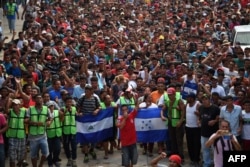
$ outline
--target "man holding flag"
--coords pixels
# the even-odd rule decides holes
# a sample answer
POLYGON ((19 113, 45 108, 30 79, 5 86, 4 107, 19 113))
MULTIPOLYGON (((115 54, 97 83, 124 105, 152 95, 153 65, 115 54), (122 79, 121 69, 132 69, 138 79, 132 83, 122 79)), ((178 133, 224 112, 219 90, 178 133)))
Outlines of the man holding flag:
MULTIPOLYGON (((94 92, 92 86, 88 84, 86 84, 85 87, 85 95, 84 95, 78 100, 77 107, 78 112, 82 114, 83 116, 83 117, 87 115, 96 115, 99 113, 100 109, 100 104, 97 98, 97 97, 94 96, 94 92)), ((92 141, 88 141, 88 143, 80 143, 83 144, 82 152, 85 154, 84 161, 84 163, 87 163, 89 161, 88 154, 90 153, 93 159, 96 159, 96 154, 94 151, 95 143, 92 143, 90 142, 92 141), (91 145, 90 150, 88 147, 90 143, 92 144, 91 145)), ((92 127, 91 127, 92 129, 94 128, 92 127)), ((89 130, 91 130, 90 128, 89 130)))
MULTIPOLYGON (((113 153, 113 148, 115 145, 116 144, 115 141, 116 136, 117 128, 114 126, 113 126, 113 131, 112 137, 108 138, 103 141, 103 145, 105 154, 104 159, 108 159, 108 153, 113 153), (110 152, 108 148, 108 147, 110 141, 110 152)), ((100 105, 102 110, 106 110, 107 108, 111 108, 113 112, 113 125, 114 125, 115 125, 115 122, 117 114, 117 106, 115 102, 113 102, 110 95, 106 95, 104 98, 104 101, 100 103, 100 105)))
POLYGON ((135 118, 137 114, 139 106, 136 100, 136 105, 132 112, 129 113, 129 107, 126 105, 122 105, 121 108, 121 115, 118 119, 117 126, 120 130, 120 137, 122 149, 122 166, 129 167, 130 167, 136 164, 138 159, 138 153, 136 145, 137 140, 136 133, 135 122, 135 118))

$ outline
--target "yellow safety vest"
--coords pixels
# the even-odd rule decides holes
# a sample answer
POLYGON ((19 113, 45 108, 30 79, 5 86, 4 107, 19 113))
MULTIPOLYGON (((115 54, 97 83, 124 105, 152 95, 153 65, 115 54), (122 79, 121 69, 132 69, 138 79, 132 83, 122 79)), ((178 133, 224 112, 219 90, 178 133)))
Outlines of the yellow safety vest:
POLYGON ((180 119, 181 115, 181 112, 178 110, 177 109, 178 103, 180 99, 176 98, 174 103, 171 109, 170 106, 170 102, 169 98, 166 102, 166 104, 168 108, 168 115, 169 115, 171 111, 171 118, 170 116, 171 125, 174 127, 176 127, 177 124, 180 119))
POLYGON ((15 14, 16 4, 14 3, 13 2, 11 6, 9 3, 6 4, 7 8, 7 15, 14 15, 15 14))
POLYGON ((47 130, 47 134, 48 138, 59 137, 63 136, 62 135, 62 126, 61 122, 59 118, 59 112, 58 110, 54 110, 53 113, 54 113, 54 117, 52 123, 51 122, 50 126, 48 126, 46 130, 47 130))
POLYGON ((120 99, 120 105, 122 106, 123 105, 127 105, 132 108, 135 108, 135 103, 134 98, 130 98, 129 101, 130 99, 129 103, 127 103, 124 96, 121 96, 120 99))
MULTIPOLYGON (((101 102, 100 105, 101 109, 106 109, 106 106, 104 102, 101 102)), ((111 102, 111 107, 113 107, 117 104, 115 102, 111 102)))
POLYGON ((45 126, 47 118, 48 113, 48 109, 47 106, 43 106, 42 109, 41 113, 38 113, 35 107, 36 106, 32 106, 31 108, 30 106, 30 121, 35 122, 40 122, 44 123, 44 126, 38 126, 30 125, 29 130, 30 134, 33 135, 41 135, 45 133, 45 126))
MULTIPOLYGON (((73 134, 76 134, 76 119, 75 121, 76 117, 75 119, 76 115, 76 109, 75 107, 71 107, 71 112, 67 111, 66 112, 64 117, 63 126, 63 134, 67 135, 71 134, 75 135, 73 134)), ((65 106, 64 109, 65 111, 65 106)))
POLYGON ((9 126, 7 131, 6 134, 7 137, 12 138, 24 139, 26 137, 25 133, 25 129, 24 122, 26 111, 24 108, 20 108, 20 111, 19 115, 16 115, 16 114, 13 110, 12 108, 10 111, 8 122, 8 126, 9 126))

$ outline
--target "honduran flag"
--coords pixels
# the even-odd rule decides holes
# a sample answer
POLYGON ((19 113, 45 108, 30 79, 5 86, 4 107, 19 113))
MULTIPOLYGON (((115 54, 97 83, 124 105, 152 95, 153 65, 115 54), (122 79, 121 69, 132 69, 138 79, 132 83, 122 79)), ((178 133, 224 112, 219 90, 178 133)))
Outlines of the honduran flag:
POLYGON ((78 117, 76 121, 77 132, 76 137, 77 143, 85 144, 90 143, 97 143, 107 139, 111 137, 113 137, 113 118, 114 108, 108 108, 102 110, 96 115, 88 114, 90 115, 85 115, 81 117, 78 117))
POLYGON ((138 110, 138 113, 135 119, 135 123, 137 136, 137 142, 147 143, 148 142, 157 142, 166 141, 167 137, 167 129, 166 122, 164 121, 162 121, 160 113, 161 112, 161 108, 150 108, 146 109, 142 109, 138 110))

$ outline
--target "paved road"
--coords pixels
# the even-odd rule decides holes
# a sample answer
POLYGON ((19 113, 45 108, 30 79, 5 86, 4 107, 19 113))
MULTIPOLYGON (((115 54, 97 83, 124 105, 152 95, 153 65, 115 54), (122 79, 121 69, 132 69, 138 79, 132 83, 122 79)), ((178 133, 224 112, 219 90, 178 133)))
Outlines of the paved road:
MULTIPOLYGON (((121 154, 120 150, 115 150, 113 154, 109 156, 109 159, 105 160, 103 159, 104 155, 104 151, 100 150, 97 150, 97 160, 92 160, 90 157, 90 161, 88 164, 84 164, 83 161, 83 155, 80 148, 78 148, 78 156, 77 163, 78 167, 120 167, 121 165, 121 154)), ((137 166, 135 167, 145 167, 149 166, 149 161, 150 163, 151 159, 158 155, 155 149, 155 153, 153 157, 149 157, 145 155, 142 155, 142 150, 138 144, 139 157, 137 166)), ((2 21, 2 26, 4 30, 4 32, 3 36, 8 36, 9 38, 8 42, 11 39, 12 35, 9 31, 6 17, 3 18, 2 11, 0 8, 0 18, 2 21)), ((62 147, 60 158, 62 159, 61 163, 62 165, 60 166, 64 167, 66 166, 67 160, 64 153, 63 149, 62 147)), ((18 33, 22 28, 23 21, 21 20, 17 20, 16 25, 16 32, 18 33)), ((189 166, 189 162, 186 157, 186 161, 183 167, 187 167, 189 166)), ((31 166, 31 162, 30 160, 29 153, 27 159, 29 166, 31 166)), ((167 160, 162 160, 163 164, 167 164, 167 160)), ((0 59, 2 59, 3 52, 1 52, 0 55, 0 59)), ((6 166, 10 166, 8 164, 8 159, 6 159, 6 166)), ((20 8, 20 12, 19 14, 21 17, 22 8, 20 8)), ((187 158, 187 152, 185 149, 185 154, 187 158)), ((47 164, 43 166, 47 166, 47 164)))
MULTIPOLYGON (((77 163, 78 167, 120 167, 121 165, 121 151, 115 149, 113 154, 111 154, 109 155, 109 159, 104 159, 104 151, 102 150, 95 150, 97 154, 97 159, 95 160, 91 159, 91 156, 89 155, 90 160, 89 163, 83 163, 83 159, 84 155, 81 152, 81 150, 78 146, 77 157, 77 163)), ((142 147, 141 149, 138 143, 138 149, 139 157, 137 165, 134 166, 137 167, 147 167, 152 159, 158 155, 156 151, 158 150, 155 150, 153 157, 149 157, 145 155, 142 155, 142 147)), ((62 159, 61 164, 62 167, 66 167, 67 160, 65 156, 63 148, 62 147, 60 158, 62 159)), ((189 162, 187 159, 182 167, 189 167, 189 162)), ((28 153, 28 157, 27 160, 29 164, 30 167, 31 165, 31 163, 30 158, 28 153)), ((161 161, 162 164, 167 164, 168 160, 166 159, 161 161)), ((8 166, 8 159, 6 159, 6 166, 8 166)), ((46 161, 46 164, 43 166, 48 166, 46 161)))

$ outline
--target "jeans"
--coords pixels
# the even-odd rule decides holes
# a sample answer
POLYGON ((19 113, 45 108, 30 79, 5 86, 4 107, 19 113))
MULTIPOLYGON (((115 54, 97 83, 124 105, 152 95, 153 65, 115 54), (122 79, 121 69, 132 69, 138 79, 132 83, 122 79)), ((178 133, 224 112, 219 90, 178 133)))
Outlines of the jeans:
POLYGON ((0 144, 0 167, 5 167, 5 153, 4 144, 0 144))
POLYGON ((204 164, 203 162, 203 167, 210 167, 212 163, 212 158, 213 158, 211 154, 212 150, 212 149, 211 147, 207 148, 205 145, 206 142, 208 141, 209 137, 205 137, 201 136, 201 145, 203 154, 203 158, 204 164))
POLYGON ((62 138, 58 137, 53 137, 55 138, 48 138, 49 151, 50 153, 47 159, 48 160, 48 164, 49 166, 54 164, 55 163, 59 161, 59 157, 61 148, 61 141, 60 139, 62 138))
POLYGON ((37 158, 37 156, 39 152, 40 149, 42 154, 42 155, 46 157, 49 155, 49 151, 47 139, 45 138, 46 137, 42 138, 38 140, 30 140, 30 149, 31 159, 37 158))
POLYGON ((188 153, 191 161, 194 162, 199 162, 200 160, 200 156, 201 144, 200 140, 201 142, 201 129, 199 127, 189 128, 191 127, 186 127, 186 137, 188 153))
POLYGON ((127 146, 123 146, 122 149, 122 166, 128 167, 129 166, 131 165, 129 164, 133 164, 133 165, 137 164, 138 158, 138 153, 136 144, 134 144, 127 146))
POLYGON ((12 31, 12 30, 15 31, 15 25, 16 19, 8 19, 9 30, 12 31))
POLYGON ((76 155, 77 150, 76 135, 63 135, 63 144, 64 150, 66 154, 67 159, 71 159, 71 157, 74 161, 77 157, 77 153, 76 155), (71 145, 71 149, 70 151, 70 147, 71 145))

